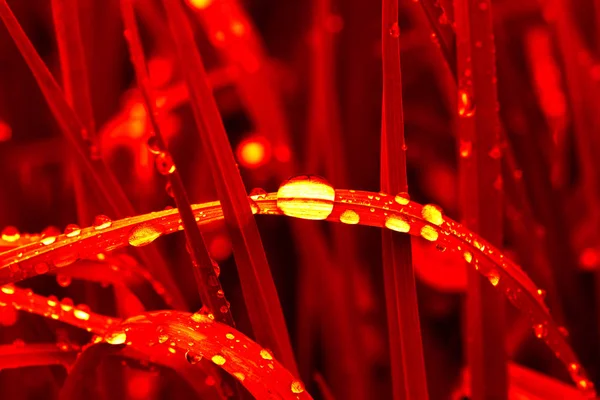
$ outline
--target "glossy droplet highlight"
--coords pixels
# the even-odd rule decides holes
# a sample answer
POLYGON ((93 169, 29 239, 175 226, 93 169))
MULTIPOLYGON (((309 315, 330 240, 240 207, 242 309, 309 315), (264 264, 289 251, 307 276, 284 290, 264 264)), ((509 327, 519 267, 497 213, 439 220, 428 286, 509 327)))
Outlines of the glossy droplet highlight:
POLYGON ((153 135, 147 138, 147 146, 150 152, 156 155, 157 155, 163 152, 162 148, 161 147, 157 136, 153 135))
POLYGON ((493 271, 491 271, 487 276, 489 281, 493 286, 497 286, 500 280, 500 277, 497 272, 493 271))
POLYGON ((53 244, 56 240, 57 237, 60 233, 57 228, 53 227, 49 227, 42 231, 42 238, 41 240, 42 244, 47 245, 53 244))
POLYGON ((12 226, 6 226, 2 231, 1 236, 2 240, 9 242, 14 242, 20 239, 20 233, 16 227, 12 226))
POLYGON ((432 242, 437 240, 439 236, 439 234, 437 230, 430 225, 426 225, 421 228, 420 235, 425 239, 432 242))
POLYGON ((162 344, 168 341, 169 340, 169 336, 165 334, 159 334, 158 339, 158 343, 162 344))
POLYGON ((260 356, 264 359, 267 360, 271 360, 273 359, 271 354, 268 350, 264 349, 263 348, 260 352, 260 356))
POLYGON ((359 216, 355 211, 351 210, 345 210, 340 216, 340 222, 344 223, 345 224, 352 224, 350 225, 358 224, 360 220, 359 216))
POLYGON ((192 365, 197 364, 200 360, 201 362, 202 356, 200 355, 195 353, 190 350, 189 350, 185 353, 185 357, 186 361, 192 365))
POLYGON ((93 225, 95 230, 102 230, 108 228, 112 225, 112 220, 108 217, 104 215, 99 215, 95 217, 93 225))
POLYGON ((162 235, 162 229, 159 225, 149 224, 142 224, 135 227, 131 230, 129 234, 128 241, 131 246, 138 247, 146 246, 154 241, 162 235))
POLYGON ((442 213, 440 209, 436 205, 426 204, 422 209, 421 213, 424 219, 429 222, 435 225, 440 226, 444 221, 442 213))
POLYGON ((127 338, 125 332, 121 331, 117 331, 107 334, 105 337, 106 342, 112 345, 118 345, 123 344, 126 342, 127 338))
POLYGON ((471 252, 467 251, 466 250, 463 254, 463 256, 466 262, 471 263, 473 259, 473 256, 471 252))
POLYGON ((224 365, 226 361, 226 359, 222 356, 218 354, 216 355, 214 355, 211 359, 214 364, 219 365, 224 365))
POLYGON ((333 209, 335 196, 335 189, 324 179, 317 176, 298 176, 285 181, 279 188, 277 195, 277 206, 285 215, 293 217, 311 220, 324 220, 330 215, 333 209))
POLYGON ((533 330, 535 335, 538 339, 542 339, 546 337, 548 333, 547 328, 545 324, 537 324, 533 326, 533 330))
POLYGON ((234 372, 233 374, 239 381, 243 382, 245 379, 245 375, 243 373, 239 372, 234 372))
POLYGON ((399 216, 389 216, 385 221, 385 227, 392 230, 399 232, 406 233, 410 231, 410 224, 403 218, 399 216))

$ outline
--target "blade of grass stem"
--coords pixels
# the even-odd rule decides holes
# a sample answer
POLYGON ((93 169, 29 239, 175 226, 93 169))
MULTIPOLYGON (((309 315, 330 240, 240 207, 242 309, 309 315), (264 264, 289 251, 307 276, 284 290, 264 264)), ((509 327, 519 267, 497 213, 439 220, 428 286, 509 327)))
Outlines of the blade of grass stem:
POLYGON ((191 28, 179 0, 163 0, 170 29, 175 41, 179 60, 182 66, 189 89, 192 109, 205 155, 208 159, 219 198, 224 211, 225 219, 232 241, 234 254, 251 323, 258 342, 272 349, 278 357, 292 372, 296 373, 296 365, 280 303, 262 244, 241 177, 238 170, 220 115, 208 83, 203 63, 195 44, 191 28))
MULTIPOLYGON (((64 95, 48 69, 38 54, 9 7, 6 0, 0 0, 0 16, 16 45, 32 72, 44 96, 62 131, 80 159, 83 166, 87 169, 115 215, 122 217, 135 214, 132 206, 122 189, 104 162, 91 154, 82 134, 86 129, 77 115, 67 102, 64 95)), ((156 271, 174 297, 175 303, 183 309, 185 302, 170 275, 165 262, 156 249, 150 248, 139 254, 143 260, 150 268, 154 267, 156 271)))
MULTIPOLYGON (((492 25, 490 0, 475 2, 463 0, 454 0, 457 36, 458 88, 459 109, 457 117, 460 142, 472 148, 468 157, 460 157, 459 168, 462 217, 466 224, 495 245, 501 247, 503 221, 502 194, 497 184, 501 179, 500 162, 502 149, 500 124, 497 108, 495 52, 492 25)), ((474 399, 503 398, 508 397, 504 324, 504 298, 479 275, 470 271, 468 275, 466 344, 469 367, 473 375, 471 392, 474 399)))
POLYGON ((442 5, 439 1, 429 0, 417 0, 419 1, 426 16, 429 21, 437 42, 452 74, 456 75, 457 71, 456 66, 456 36, 452 27, 452 18, 446 8, 442 7, 442 5))
MULTIPOLYGON (((393 393, 394 399, 414 398, 427 399, 428 393, 422 345, 420 324, 410 238, 385 229, 382 233, 383 253, 383 266, 392 377, 393 393)), ((383 88, 381 152, 381 189, 389 193, 408 193, 406 165, 403 111, 402 106, 402 90, 398 16, 398 0, 382 0, 382 34, 383 88)))
MULTIPOLYGON (((174 162, 174 171, 166 176, 173 190, 174 198, 179 211, 188 245, 198 292, 204 306, 214 315, 216 320, 231 326, 235 325, 226 299, 224 294, 214 266, 215 262, 210 256, 203 237, 197 225, 180 175, 174 162)), ((151 127, 158 142, 159 148, 166 151, 167 145, 158 123, 158 113, 156 105, 156 99, 152 93, 146 62, 134 12, 132 0, 121 0, 121 9, 127 34, 126 35, 137 80, 144 102, 151 127)))

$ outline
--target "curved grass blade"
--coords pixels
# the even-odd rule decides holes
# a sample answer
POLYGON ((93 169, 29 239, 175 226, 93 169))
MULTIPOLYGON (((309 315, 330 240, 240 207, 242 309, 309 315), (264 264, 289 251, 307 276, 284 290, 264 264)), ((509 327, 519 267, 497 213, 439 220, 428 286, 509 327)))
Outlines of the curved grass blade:
MULTIPOLYGON (((595 393, 593 386, 558 326, 553 320, 543 300, 543 293, 517 265, 491 244, 463 226, 440 214, 432 218, 432 206, 422 206, 403 197, 371 192, 337 189, 332 212, 327 217, 328 221, 339 223, 345 213, 352 212, 357 224, 401 231, 436 243, 438 248, 458 253, 529 318, 534 332, 552 351, 568 370, 572 378, 579 388, 591 394, 595 393)), ((58 237, 50 246, 39 243, 12 250, 0 255, 0 284, 24 279, 24 275, 33 276, 37 274, 33 266, 42 260, 51 264, 65 255, 75 251, 82 255, 90 257, 102 251, 125 247, 129 244, 128 237, 138 229, 156 225, 164 235, 179 230, 177 210, 167 210, 113 222, 111 227, 101 231, 89 228, 83 230, 78 238, 58 237)), ((197 214, 200 225, 222 219, 223 215, 218 202, 191 206, 197 214)), ((265 196, 250 198, 257 205, 256 212, 266 215, 283 215, 283 211, 277 206, 277 193, 270 193, 265 196)), ((291 200, 295 208, 309 215, 314 212, 315 198, 298 197, 291 200)), ((46 299, 42 298, 37 307, 26 309, 43 316, 48 310, 46 299)), ((14 303, 10 295, 0 290, 0 302, 14 303)), ((99 325, 105 324, 114 325, 114 319, 101 318, 94 324, 99 325)), ((25 295, 21 293, 16 306, 27 304, 25 295)), ((9 286, 9 292, 23 293, 21 289, 9 286)), ((79 323, 77 319, 70 318, 68 323, 79 323)))
MULTIPOLYGON (((32 72, 44 96, 62 131, 78 155, 83 165, 90 173, 94 181, 115 215, 122 217, 135 214, 132 206, 122 189, 104 162, 91 154, 82 134, 86 129, 76 114, 67 102, 63 93, 23 30, 5 0, 0 0, 0 16, 15 43, 32 72)), ((183 308, 185 303, 182 297, 170 275, 166 264, 156 249, 149 249, 140 255, 149 268, 154 268, 156 272, 172 294, 178 306, 183 308)))
POLYGON ((237 168, 230 145, 208 82, 202 60, 195 44, 192 32, 179 0, 163 0, 170 28, 173 35, 179 58, 189 89, 192 109, 205 154, 208 159, 216 189, 224 211, 225 221, 231 238, 243 293, 253 330, 258 342, 272 349, 275 353, 290 370, 296 373, 297 369, 287 329, 276 289, 241 177, 237 168))
MULTIPOLYGON (((186 238, 189 245, 189 253, 192 260, 194 274, 202 303, 215 317, 219 321, 234 326, 233 318, 216 272, 215 263, 210 256, 201 233, 196 223, 182 180, 174 162, 172 173, 167 174, 182 221, 186 238)), ((134 12, 132 0, 121 0, 121 10, 127 31, 126 35, 137 80, 144 102, 149 120, 159 147, 163 153, 168 155, 166 142, 161 132, 158 122, 158 113, 156 105, 156 100, 151 91, 150 82, 145 58, 134 12)))
MULTIPOLYGON (((382 230, 383 270, 392 376, 393 393, 394 399, 414 398, 427 399, 428 393, 425 369, 414 271, 412 261, 411 242, 410 237, 388 230, 382 230)), ((403 108, 398 15, 398 0, 382 0, 382 34, 383 89, 380 180, 382 191, 390 193, 408 193, 406 166, 403 108)))

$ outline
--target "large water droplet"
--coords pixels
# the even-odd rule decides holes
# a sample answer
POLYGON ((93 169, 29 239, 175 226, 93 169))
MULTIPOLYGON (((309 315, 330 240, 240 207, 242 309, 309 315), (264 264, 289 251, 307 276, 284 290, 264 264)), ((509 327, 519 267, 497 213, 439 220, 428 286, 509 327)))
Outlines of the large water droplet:
POLYGON ((162 235, 163 231, 160 225, 150 224, 142 224, 132 228, 129 234, 128 241, 131 246, 137 247, 141 247, 147 245, 151 243, 155 240, 162 235))
POLYGON ((284 214, 293 217, 312 220, 324 220, 330 215, 334 207, 335 191, 331 184, 323 178, 316 176, 307 176, 305 175, 292 178, 282 183, 277 193, 277 206, 284 214))
POLYGON ((119 345, 125 343, 127 339, 125 332, 121 331, 116 331, 108 334, 105 337, 106 342, 112 345, 119 345))
POLYGON ((359 216, 355 211, 351 210, 345 210, 339 217, 341 222, 345 224, 358 224, 360 220, 359 216))
POLYGON ((211 358, 212 362, 216 364, 217 365, 224 365, 226 361, 226 360, 222 355, 216 354, 218 355, 215 355, 211 358))
POLYGON ((13 242, 17 241, 20 237, 20 233, 16 227, 12 226, 7 226, 2 230, 1 235, 2 240, 4 240, 8 242, 13 242))
POLYGON ((57 227, 52 227, 52 226, 47 228, 42 231, 42 237, 41 241, 44 245, 48 245, 53 244, 56 240, 57 236, 61 233, 60 232, 57 227))
POLYGON ((438 239, 439 235, 438 231, 436 229, 429 225, 424 225, 421 229, 420 234, 423 238, 429 241, 435 241, 438 239))
POLYGON ((301 381, 295 380, 291 382, 291 391, 298 394, 304 392, 304 386, 301 381))
POLYGON ((424 219, 429 222, 437 226, 441 225, 444 221, 441 210, 435 205, 427 204, 422 209, 421 213, 424 219))
POLYGON ((405 233, 410 231, 410 224, 403 218, 399 216, 389 216, 385 221, 385 227, 392 230, 405 233))
POLYGON ((401 205, 405 205, 409 204, 410 200, 410 198, 409 194, 405 192, 402 192, 396 195, 394 200, 399 204, 401 205))

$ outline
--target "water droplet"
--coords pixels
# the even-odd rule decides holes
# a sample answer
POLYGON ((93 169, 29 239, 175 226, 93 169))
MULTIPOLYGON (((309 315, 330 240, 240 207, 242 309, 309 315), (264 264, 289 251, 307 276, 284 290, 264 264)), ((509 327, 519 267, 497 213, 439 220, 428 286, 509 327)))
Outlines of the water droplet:
POLYGON ((190 318, 194 321, 200 323, 212 323, 213 321, 214 320, 208 317, 208 316, 201 313, 193 313, 190 318))
POLYGON ((64 288, 64 287, 68 287, 71 283, 72 281, 71 277, 66 275, 60 274, 59 273, 56 277, 56 280, 59 285, 64 288))
POLYGON ((410 198, 409 194, 405 192, 401 192, 395 196, 395 200, 398 204, 402 205, 406 205, 409 204, 410 198))
POLYGON ((342 223, 349 224, 358 224, 360 220, 359 216, 355 211, 351 210, 345 210, 340 216, 339 218, 342 223))
POLYGON ((79 305, 74 309, 73 313, 75 317, 76 318, 81 320, 86 321, 90 319, 89 309, 87 306, 83 305, 79 305))
POLYGON ((533 330, 535 335, 538 339, 542 339, 546 337, 548 333, 548 332, 547 328, 545 324, 537 324, 533 326, 533 330))
POLYGON ((200 360, 201 362, 202 356, 200 355, 195 353, 190 350, 189 350, 185 353, 185 357, 186 361, 192 365, 197 364, 200 360))
POLYGON ((12 286, 8 285, 6 286, 2 286, 0 289, 1 292, 8 295, 11 295, 15 293, 15 288, 12 286))
POLYGON ((47 272, 48 272, 49 268, 47 263, 43 262, 42 262, 35 264, 34 269, 37 274, 43 274, 47 272))
POLYGON ((216 364, 217 365, 224 365, 226 361, 226 359, 222 356, 218 354, 216 355, 215 355, 211 358, 212 362, 216 364))
POLYGON ((400 35, 400 31, 399 26, 397 22, 394 22, 390 28, 389 31, 390 36, 391 36, 394 38, 398 38, 400 35))
POLYGON ((436 205, 426 204, 422 209, 421 213, 424 219, 429 222, 435 225, 440 226, 444 221, 441 210, 436 205))
POLYGON ((231 340, 235 339, 235 336, 231 333, 227 333, 226 336, 227 339, 231 340))
POLYGON ((107 228, 111 226, 112 224, 112 220, 108 217, 104 215, 99 215, 95 217, 93 225, 95 230, 102 230, 107 228))
POLYGON ((488 275, 487 276, 488 279, 493 286, 497 286, 499 282, 500 278, 500 277, 496 271, 490 271, 488 275))
POLYGON ((268 350, 264 349, 261 349, 260 354, 261 357, 266 360, 273 360, 273 358, 271 354, 268 350))
POLYGON ((245 375, 243 373, 239 372, 234 372, 233 374, 239 381, 243 382, 245 379, 245 375))
POLYGON ((2 230, 1 235, 2 240, 9 242, 13 242, 17 241, 20 237, 20 233, 16 227, 12 226, 7 226, 2 230))
POLYGON ((540 296, 540 298, 544 299, 546 296, 546 291, 542 289, 538 289, 537 292, 538 296, 540 296))
POLYGON ((151 243, 158 238, 163 234, 162 227, 157 224, 142 224, 132 228, 129 234, 128 241, 130 245, 136 247, 140 247, 145 246, 151 243))
POLYGON ((171 156, 168 153, 162 152, 157 155, 155 162, 156 167, 159 173, 163 175, 169 175, 176 171, 176 167, 171 156))
POLYGON ((163 153, 163 150, 160 145, 158 137, 154 135, 151 136, 147 138, 147 146, 150 152, 153 154, 157 155, 163 153))
POLYGON ((467 118, 472 117, 475 113, 475 104, 472 95, 466 90, 458 90, 458 112, 459 116, 467 118))
POLYGON ((61 233, 60 232, 57 227, 49 227, 42 231, 42 238, 41 240, 42 244, 47 245, 53 244, 56 240, 57 236, 61 233))
POLYGON ((468 141, 465 141, 461 140, 459 144, 459 152, 461 157, 463 158, 467 158, 471 156, 472 152, 472 142, 468 141))
POLYGON ((471 252, 467 251, 466 250, 463 254, 464 259, 469 263, 471 263, 473 258, 473 256, 471 252))
POLYGON ((334 207, 335 191, 333 187, 323 178, 314 175, 310 176, 296 176, 281 184, 277 193, 277 206, 284 214, 293 217, 312 220, 324 220, 330 215, 334 207))
POLYGON ((81 234, 81 229, 78 225, 74 224, 70 224, 68 225, 67 225, 64 231, 64 234, 68 237, 75 237, 81 234))
POLYGON ((438 239, 439 235, 438 231, 436 229, 429 225, 424 225, 421 229, 420 234, 423 238, 429 241, 435 241, 438 239))
POLYGON ((399 216, 389 216, 385 221, 385 227, 392 230, 405 233, 410 231, 410 224, 403 218, 399 216))
POLYGON ((161 345, 169 340, 169 336, 165 334, 159 334, 158 339, 158 341, 161 345))
POLYGON ((299 380, 293 380, 291 384, 291 391, 294 393, 303 393, 304 391, 305 390, 303 385, 302 382, 298 381, 299 380))
POLYGON ((117 331, 107 334, 105 337, 106 342, 112 345, 118 345, 123 344, 126 342, 127 338, 125 332, 121 331, 117 331))
POLYGON ((250 191, 249 196, 254 200, 260 199, 264 199, 266 198, 268 193, 263 189, 261 188, 255 188, 250 191))

